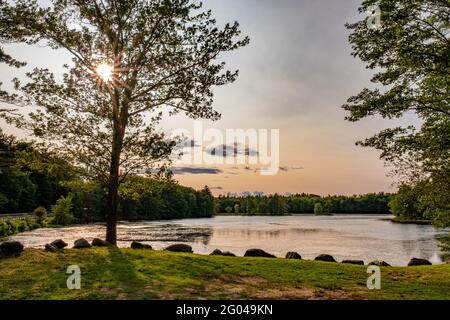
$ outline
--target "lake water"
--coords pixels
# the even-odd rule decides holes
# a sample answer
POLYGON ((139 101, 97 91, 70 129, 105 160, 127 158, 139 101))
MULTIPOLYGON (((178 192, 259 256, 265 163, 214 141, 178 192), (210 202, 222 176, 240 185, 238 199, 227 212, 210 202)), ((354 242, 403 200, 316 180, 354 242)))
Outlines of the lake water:
MULTIPOLYGON (((163 221, 121 222, 118 228, 118 247, 129 247, 132 240, 150 244, 156 249, 162 249, 171 244, 178 243, 186 243, 191 245, 196 253, 208 254, 216 248, 242 256, 248 248, 260 248, 282 258, 289 251, 298 251, 304 259, 312 259, 322 253, 332 254, 337 260, 348 259, 361 259, 367 263, 376 259, 384 260, 393 265, 405 266, 412 257, 429 259, 434 264, 441 263, 439 243, 436 236, 448 233, 448 230, 439 229, 426 225, 408 225, 391 223, 389 215, 339 215, 329 216, 296 215, 292 216, 254 216, 250 217, 238 216, 219 216, 212 218, 163 221)), ((94 237, 104 238, 105 228, 101 223, 91 225, 81 225, 58 229, 39 229, 10 237, 13 240, 21 241, 26 247, 41 248, 46 244, 60 237, 70 244, 81 236, 91 241, 94 237)))

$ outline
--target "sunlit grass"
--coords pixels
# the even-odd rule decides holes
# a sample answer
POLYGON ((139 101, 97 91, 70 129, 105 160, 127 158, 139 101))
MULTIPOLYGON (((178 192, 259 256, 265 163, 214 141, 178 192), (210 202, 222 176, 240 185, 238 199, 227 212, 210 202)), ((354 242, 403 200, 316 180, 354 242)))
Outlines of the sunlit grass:
POLYGON ((179 254, 161 251, 147 251, 124 249, 103 248, 99 249, 76 250, 72 249, 56 253, 50 253, 39 250, 26 250, 19 258, 9 258, 0 260, 0 299, 264 299, 268 298, 279 299, 450 299, 450 265, 419 267, 396 267, 382 268, 382 290, 367 290, 366 283, 368 275, 364 266, 307 261, 277 259, 207 256, 188 254, 179 254), (80 265, 82 290, 69 290, 66 286, 67 277, 66 270, 69 265, 80 265))

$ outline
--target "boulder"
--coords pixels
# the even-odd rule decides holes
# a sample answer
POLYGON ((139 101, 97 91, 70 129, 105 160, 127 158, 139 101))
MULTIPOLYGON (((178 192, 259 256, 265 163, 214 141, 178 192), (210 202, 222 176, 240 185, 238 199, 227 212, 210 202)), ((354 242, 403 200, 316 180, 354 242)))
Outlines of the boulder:
POLYGON ((56 240, 50 243, 50 245, 51 245, 57 249, 63 249, 69 245, 61 239, 57 239, 59 240, 56 240))
POLYGON ((268 253, 261 249, 250 249, 245 252, 244 257, 259 257, 272 258, 276 258, 275 256, 269 253, 268 253))
POLYGON ((141 249, 152 250, 152 246, 147 244, 144 244, 139 242, 133 241, 131 244, 131 248, 134 249, 141 249))
POLYGON ((235 257, 236 255, 230 252, 227 251, 225 252, 220 251, 222 250, 216 249, 209 255, 215 255, 226 256, 235 257))
POLYGON ((416 258, 412 258, 408 264, 408 266, 420 266, 427 265, 431 265, 433 264, 429 261, 425 259, 416 258))
POLYGON ((24 248, 23 244, 17 241, 8 241, 1 244, 0 245, 0 252, 5 255, 16 255, 20 254, 23 250, 24 248))
POLYGON ((391 265, 384 261, 380 260, 376 260, 371 262, 367 265, 369 266, 373 266, 371 265, 382 267, 390 267, 391 265))
POLYGON ((296 259, 300 260, 302 259, 301 255, 296 252, 289 252, 287 253, 285 258, 288 259, 296 259))
POLYGON ((57 252, 59 249, 60 251, 60 249, 51 243, 52 244, 46 244, 45 247, 45 251, 53 252, 57 252))
POLYGON ((72 248, 80 249, 87 248, 91 248, 91 245, 86 239, 82 238, 80 239, 79 239, 74 242, 74 247, 72 248))
POLYGON ((222 252, 222 256, 235 257, 237 256, 233 253, 228 251, 224 251, 226 252, 222 252))
POLYGON ((188 245, 184 244, 173 244, 175 245, 168 246, 165 250, 173 252, 180 252, 189 253, 193 253, 192 247, 188 245))
POLYGON ((314 259, 317 261, 330 262, 337 262, 334 258, 333 256, 326 254, 322 254, 318 256, 314 259))
POLYGON ((91 243, 92 246, 99 247, 105 247, 109 246, 109 243, 106 241, 98 238, 94 238, 91 243))
POLYGON ((342 263, 347 264, 362 265, 364 265, 364 261, 360 260, 343 260, 342 263))
POLYGON ((209 255, 222 255, 222 251, 218 249, 216 249, 209 255))

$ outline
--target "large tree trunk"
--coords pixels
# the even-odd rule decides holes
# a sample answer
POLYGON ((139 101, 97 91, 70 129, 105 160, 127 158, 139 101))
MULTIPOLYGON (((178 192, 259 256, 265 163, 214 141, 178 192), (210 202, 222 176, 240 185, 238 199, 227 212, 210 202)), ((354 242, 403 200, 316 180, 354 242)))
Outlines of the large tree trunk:
POLYGON ((111 183, 112 178, 111 176, 110 183, 108 190, 107 205, 106 212, 106 241, 113 245, 117 245, 117 222, 118 200, 118 174, 117 177, 117 183, 111 183))
POLYGON ((122 150, 124 134, 124 126, 119 126, 119 125, 114 128, 113 138, 112 153, 111 158, 109 179, 108 188, 108 192, 106 212, 106 241, 113 245, 117 245, 117 226, 118 206, 119 198, 118 200, 119 179, 120 159, 122 150))

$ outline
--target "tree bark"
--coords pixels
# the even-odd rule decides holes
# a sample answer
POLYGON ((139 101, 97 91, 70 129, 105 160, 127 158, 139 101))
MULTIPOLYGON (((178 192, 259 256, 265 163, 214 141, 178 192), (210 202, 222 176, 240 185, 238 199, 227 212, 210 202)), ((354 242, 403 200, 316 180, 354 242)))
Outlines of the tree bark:
POLYGON ((117 245, 117 228, 118 204, 119 200, 118 196, 120 169, 120 160, 123 144, 125 128, 125 124, 119 124, 119 121, 115 121, 113 132, 113 140, 108 187, 108 192, 106 212, 106 241, 113 245, 117 245))
POLYGON ((106 212, 106 241, 113 245, 117 245, 117 220, 118 198, 118 182, 116 185, 115 183, 111 184, 112 176, 110 182, 108 189, 107 205, 106 212))
POLYGON ((113 245, 117 245, 117 222, 118 200, 119 176, 119 172, 120 152, 117 151, 112 154, 110 170, 110 176, 109 180, 107 201, 106 216, 106 241, 113 245))

